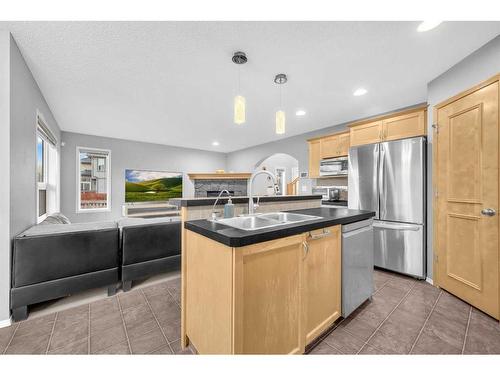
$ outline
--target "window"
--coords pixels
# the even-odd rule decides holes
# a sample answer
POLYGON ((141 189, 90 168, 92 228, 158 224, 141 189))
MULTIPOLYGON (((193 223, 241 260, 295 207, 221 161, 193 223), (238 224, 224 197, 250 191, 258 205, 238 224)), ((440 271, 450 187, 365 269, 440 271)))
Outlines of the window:
POLYGON ((58 211, 58 191, 57 187, 58 175, 58 161, 57 154, 56 139, 47 126, 41 114, 37 112, 36 149, 36 199, 37 221, 38 223, 44 220, 48 214, 58 211))
POLYGON ((77 147, 77 171, 78 185, 77 198, 77 212, 85 212, 110 211, 111 207, 110 196, 110 186, 111 182, 110 175, 110 150, 95 149, 91 148, 77 147))

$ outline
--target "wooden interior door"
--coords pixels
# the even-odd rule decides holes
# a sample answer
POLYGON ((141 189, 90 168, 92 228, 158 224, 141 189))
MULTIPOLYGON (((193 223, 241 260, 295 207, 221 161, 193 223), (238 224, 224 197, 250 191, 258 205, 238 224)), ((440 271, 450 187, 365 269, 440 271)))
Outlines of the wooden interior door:
POLYGON ((499 169, 499 111, 498 80, 490 84, 437 108, 435 114, 438 126, 434 142, 436 162, 435 171, 437 197, 435 201, 435 245, 437 249, 437 274, 439 286, 492 316, 499 318, 499 227, 498 214, 492 214, 498 211, 499 169))
POLYGON ((305 312, 306 345, 311 342, 341 316, 341 225, 333 227, 311 231, 307 238, 308 250, 304 260, 304 274, 305 302, 304 300, 305 312))

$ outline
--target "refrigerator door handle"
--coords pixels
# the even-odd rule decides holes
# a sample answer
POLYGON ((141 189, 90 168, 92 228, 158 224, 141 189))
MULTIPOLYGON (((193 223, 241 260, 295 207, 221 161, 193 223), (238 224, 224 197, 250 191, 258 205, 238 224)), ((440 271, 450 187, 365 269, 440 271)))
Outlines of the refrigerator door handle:
POLYGON ((401 225, 384 223, 378 222, 374 222, 373 226, 376 227, 386 229, 396 230, 411 231, 417 231, 421 230, 421 225, 415 225, 407 224, 401 225))
POLYGON ((384 180, 385 158, 385 151, 382 144, 379 144, 378 147, 379 160, 378 173, 378 178, 379 212, 379 218, 382 218, 385 213, 386 203, 386 198, 384 188, 384 180))

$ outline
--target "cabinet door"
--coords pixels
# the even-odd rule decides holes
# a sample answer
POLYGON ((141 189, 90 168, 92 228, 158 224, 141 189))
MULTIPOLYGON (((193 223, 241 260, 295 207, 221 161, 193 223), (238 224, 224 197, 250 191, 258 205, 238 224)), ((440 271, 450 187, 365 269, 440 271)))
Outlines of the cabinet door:
POLYGON ((377 143, 381 141, 382 133, 382 121, 378 121, 370 123, 354 126, 350 128, 350 147, 354 146, 366 144, 377 143))
POLYGON ((309 176, 310 178, 314 178, 319 177, 320 158, 320 140, 309 141, 309 176))
POLYGON ((338 137, 338 155, 336 156, 347 156, 349 152, 350 142, 350 134, 348 133, 343 133, 345 134, 340 134, 338 137))
POLYGON ((235 250, 234 279, 234 349, 233 353, 258 354, 269 354, 302 353, 304 349, 304 333, 302 327, 303 312, 302 305, 302 278, 305 235, 296 235, 288 237, 248 246, 235 250))
POLYGON ((339 138, 336 136, 331 136, 323 138, 320 141, 320 153, 321 159, 336 157, 338 156, 338 154, 339 138))
POLYGON ((341 316, 341 225, 332 227, 313 231, 308 234, 307 239, 308 250, 304 259, 304 274, 305 301, 304 305, 305 309, 304 313, 305 317, 305 332, 306 345, 316 338, 335 321, 341 316))
POLYGON ((425 111, 420 111, 383 120, 383 140, 388 141, 418 136, 426 134, 426 126, 425 111))

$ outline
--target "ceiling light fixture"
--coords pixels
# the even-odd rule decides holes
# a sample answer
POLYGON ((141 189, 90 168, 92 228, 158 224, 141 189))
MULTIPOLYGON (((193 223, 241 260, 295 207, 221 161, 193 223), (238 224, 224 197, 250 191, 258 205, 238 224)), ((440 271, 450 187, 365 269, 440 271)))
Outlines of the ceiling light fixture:
POLYGON ((246 53, 239 51, 234 53, 232 60, 234 63, 238 65, 238 90, 237 94, 234 99, 234 123, 240 125, 246 122, 246 101, 244 97, 240 94, 241 90, 240 85, 240 65, 245 64, 247 61, 246 53))
POLYGON ((276 121, 275 126, 275 130, 276 134, 284 134, 285 132, 285 113, 283 109, 282 90, 282 85, 286 83, 287 82, 287 78, 286 74, 280 73, 275 76, 274 82, 279 85, 280 85, 280 109, 276 112, 275 121, 276 121))
POLYGON ((417 28, 417 31, 420 32, 425 32, 433 29, 440 25, 443 22, 441 21, 422 21, 417 28))
POLYGON ((212 144, 212 146, 219 146, 219 142, 217 141, 213 141, 212 144))
POLYGON ((297 110, 295 114, 297 115, 295 116, 303 116, 307 113, 306 112, 305 110, 297 110))
POLYGON ((361 96, 366 94, 367 92, 368 91, 364 88, 359 88, 357 89, 353 92, 354 97, 355 96, 361 96))

